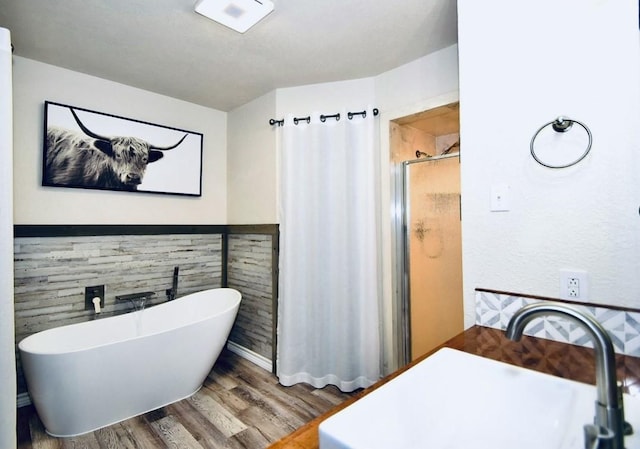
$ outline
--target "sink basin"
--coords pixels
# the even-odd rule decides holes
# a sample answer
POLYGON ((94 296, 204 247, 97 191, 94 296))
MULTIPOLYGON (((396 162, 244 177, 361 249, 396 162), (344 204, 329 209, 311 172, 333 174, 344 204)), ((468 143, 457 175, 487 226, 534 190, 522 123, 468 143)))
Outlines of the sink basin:
MULTIPOLYGON (((595 386, 564 379, 451 349, 444 348, 321 423, 319 429, 320 449, 416 449, 421 448, 454 449, 541 449, 584 449, 583 425, 593 422, 596 393, 595 386)), ((625 394, 624 399, 626 419, 636 430, 640 432, 640 399, 625 394)), ((625 438, 626 449, 640 447, 640 433, 625 438)))

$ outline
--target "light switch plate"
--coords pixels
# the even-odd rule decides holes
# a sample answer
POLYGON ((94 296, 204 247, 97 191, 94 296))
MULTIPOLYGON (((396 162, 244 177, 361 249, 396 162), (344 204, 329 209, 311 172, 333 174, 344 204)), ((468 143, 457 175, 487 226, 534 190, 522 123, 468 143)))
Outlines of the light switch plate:
POLYGON ((502 212, 510 210, 510 189, 509 185, 505 184, 494 184, 491 188, 491 211, 496 212, 502 212))

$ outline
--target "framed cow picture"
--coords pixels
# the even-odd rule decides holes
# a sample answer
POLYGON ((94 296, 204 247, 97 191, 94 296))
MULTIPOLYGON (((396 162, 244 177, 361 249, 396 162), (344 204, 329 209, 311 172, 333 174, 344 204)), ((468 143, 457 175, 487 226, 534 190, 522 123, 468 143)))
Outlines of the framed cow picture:
POLYGON ((78 107, 46 101, 44 105, 44 136, 42 174, 42 185, 47 186, 197 196, 201 196, 202 178, 203 134, 94 111, 78 107))

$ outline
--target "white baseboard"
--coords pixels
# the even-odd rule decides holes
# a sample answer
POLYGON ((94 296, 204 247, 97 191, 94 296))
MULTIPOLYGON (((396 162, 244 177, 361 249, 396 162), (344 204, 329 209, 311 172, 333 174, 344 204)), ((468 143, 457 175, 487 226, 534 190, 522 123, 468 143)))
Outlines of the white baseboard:
POLYGON ((233 342, 228 341, 227 345, 227 349, 243 358, 270 372, 272 371, 272 361, 267 358, 233 342))
POLYGON ((17 408, 19 408, 33 404, 28 393, 24 392, 25 393, 19 393, 17 396, 17 408))

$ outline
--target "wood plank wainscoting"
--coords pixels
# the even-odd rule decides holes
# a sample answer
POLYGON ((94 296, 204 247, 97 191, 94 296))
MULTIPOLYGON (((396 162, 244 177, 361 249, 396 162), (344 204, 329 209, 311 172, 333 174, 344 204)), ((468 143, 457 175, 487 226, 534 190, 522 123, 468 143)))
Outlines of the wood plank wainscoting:
MULTIPOLYGON (((105 285, 105 305, 102 316, 125 312, 131 305, 115 302, 116 295, 152 290, 156 295, 147 305, 154 305, 166 300, 165 290, 171 287, 173 267, 180 266, 178 296, 209 288, 232 287, 242 292, 243 298, 238 315, 229 339, 230 349, 266 369, 275 371, 277 299, 279 236, 278 224, 258 225, 14 225, 15 301, 16 343, 38 331, 93 319, 93 311, 85 309, 84 290, 86 286, 105 285)), ((18 387, 18 407, 30 404, 16 346, 18 387)))
MULTIPOLYGON (((15 325, 17 342, 36 332, 68 324, 92 320, 94 311, 85 309, 84 289, 88 286, 105 285, 105 303, 102 316, 125 312, 131 305, 114 301, 116 295, 147 291, 153 291, 155 295, 148 305, 153 305, 167 300, 165 291, 172 286, 173 268, 179 266, 178 296, 209 288, 230 287, 238 289, 244 296, 229 340, 235 350, 259 363, 263 368, 273 369, 271 361, 275 360, 276 344, 278 241, 278 226, 274 224, 260 225, 15 225, 14 232, 15 325)), ((17 347, 18 406, 28 403, 17 347)))

